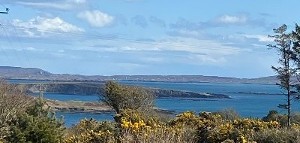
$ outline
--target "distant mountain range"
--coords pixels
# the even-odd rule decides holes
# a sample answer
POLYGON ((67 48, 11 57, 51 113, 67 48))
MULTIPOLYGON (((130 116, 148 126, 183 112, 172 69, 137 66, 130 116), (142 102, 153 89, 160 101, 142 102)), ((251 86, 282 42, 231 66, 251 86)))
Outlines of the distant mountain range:
POLYGON ((41 69, 35 68, 26 68, 16 67, 4 66, 0 66, 0 78, 9 79, 15 79, 38 80, 44 80, 67 81, 95 81, 118 80, 141 81, 145 81, 176 82, 200 82, 223 83, 253 83, 270 84, 274 84, 278 81, 275 76, 264 77, 260 78, 245 78, 223 77, 214 76, 192 75, 123 75, 103 76, 99 75, 89 76, 82 75, 64 74, 54 74, 41 69))

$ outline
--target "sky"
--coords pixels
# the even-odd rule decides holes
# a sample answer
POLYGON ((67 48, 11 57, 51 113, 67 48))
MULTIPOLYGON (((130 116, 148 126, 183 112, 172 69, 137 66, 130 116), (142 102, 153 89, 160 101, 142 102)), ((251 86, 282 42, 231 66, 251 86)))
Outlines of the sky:
POLYGON ((296 0, 283 1, 279 0, 229 0, 223 1, 217 0, 88 0, 30 0, 0 0, 0 12, 9 7, 9 14, 0 14, 0 66, 14 66, 32 68, 40 68, 50 72, 60 74, 109 75, 203 75, 250 78, 275 75, 270 66, 277 65, 278 55, 275 50, 270 50, 266 45, 274 41, 267 36, 273 34, 273 29, 286 23, 291 30, 299 22, 298 9, 300 1, 296 0))

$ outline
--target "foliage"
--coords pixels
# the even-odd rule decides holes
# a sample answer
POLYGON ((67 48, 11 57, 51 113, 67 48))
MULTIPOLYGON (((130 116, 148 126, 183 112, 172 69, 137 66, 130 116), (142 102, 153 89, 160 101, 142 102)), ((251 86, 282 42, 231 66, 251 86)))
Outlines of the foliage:
POLYGON ((163 141, 166 143, 181 142, 186 143, 190 142, 194 142, 195 136, 194 138, 195 133, 195 130, 186 126, 173 125, 162 122, 156 118, 155 117, 145 118, 145 116, 140 116, 143 114, 135 111, 130 110, 132 111, 128 111, 121 117, 121 121, 120 124, 121 130, 120 141, 123 142, 159 142, 163 141))
MULTIPOLYGON (((287 115, 280 114, 276 111, 274 110, 270 110, 272 111, 269 111, 268 115, 262 118, 263 121, 275 121, 279 122, 281 126, 283 126, 287 125, 287 115)), ((291 124, 300 124, 300 114, 298 113, 292 113, 291 116, 291 124)))
POLYGON ((292 124, 292 125, 290 129, 285 128, 275 129, 268 129, 256 132, 253 137, 254 140, 259 143, 299 143, 300 141, 300 132, 299 127, 292 124))
MULTIPOLYGON (((296 23, 295 28, 292 32, 292 36, 293 44, 292 48, 293 50, 293 54, 292 59, 297 68, 296 76, 298 81, 300 80, 300 71, 299 73, 300 67, 300 28, 298 24, 297 25, 296 23)), ((295 95, 298 100, 300 99, 300 86, 299 81, 298 83, 294 85, 297 90, 297 94, 295 95)))
POLYGON ((31 97, 26 95, 26 94, 22 88, 20 88, 14 85, 9 84, 2 80, 0 82, 0 142, 2 139, 10 135, 10 128, 9 123, 17 118, 18 114, 25 112, 27 108, 33 104, 33 100, 35 100, 31 97))
POLYGON ((168 122, 163 122, 154 117, 148 116, 136 110, 129 109, 123 111, 119 116, 120 121, 115 123, 107 122, 98 122, 94 120, 84 120, 74 127, 69 130, 65 142, 69 143, 72 142, 82 143, 93 142, 119 142, 123 143, 134 142, 142 142, 146 143, 155 142, 163 142, 167 143, 180 142, 186 143, 195 142, 202 143, 229 142, 239 142, 243 143, 250 142, 267 142, 286 141, 289 139, 293 142, 298 141, 299 135, 300 125, 294 123, 291 130, 287 132, 287 128, 282 128, 277 121, 272 121, 266 122, 258 119, 238 118, 240 119, 231 120, 223 119, 221 115, 204 112, 197 115, 193 112, 188 111, 177 115, 175 118, 168 122), (271 137, 274 135, 278 135, 275 137, 271 137))
POLYGON ((155 116, 152 116, 145 112, 136 110, 128 109, 124 109, 126 110, 121 110, 123 111, 119 114, 116 114, 115 119, 117 123, 122 123, 122 121, 126 119, 127 121, 135 123, 134 122, 144 121, 147 122, 148 126, 149 125, 155 126, 155 124, 161 121, 155 116))
POLYGON ((81 120, 80 123, 73 127, 69 129, 64 142, 67 143, 82 143, 99 142, 112 143, 116 142, 116 136, 118 135, 113 135, 116 133, 116 129, 114 123, 104 121, 102 122, 98 122, 92 119, 89 120, 85 119, 83 120, 81 120))
POLYGON ((276 121, 278 122, 283 126, 287 124, 287 116, 286 116, 279 114, 276 110, 272 110, 270 111, 269 111, 268 115, 262 118, 263 121, 276 121))
POLYGON ((109 130, 110 132, 114 132, 115 128, 115 123, 109 122, 107 121, 99 122, 93 119, 84 119, 82 120, 81 120, 78 124, 74 126, 69 129, 68 130, 68 134, 80 134, 87 131, 88 130, 109 130))
POLYGON ((9 136, 5 138, 8 142, 22 143, 23 142, 41 142, 56 143, 61 142, 63 135, 64 128, 63 125, 62 121, 56 119, 54 114, 53 114, 47 109, 43 109, 44 105, 42 100, 36 100, 35 104, 31 107, 27 109, 25 113, 19 114, 18 114, 16 119, 12 120, 9 124, 10 128, 10 132, 11 132, 9 136))
MULTIPOLYGON (((295 30, 293 30, 291 34, 292 35, 293 47, 292 45, 293 54, 292 59, 295 63, 297 65, 298 71, 300 67, 300 28, 298 24, 295 25, 295 30)), ((296 76, 299 76, 299 72, 298 75, 296 76)))
POLYGON ((219 111, 214 113, 214 114, 218 114, 221 115, 222 119, 229 120, 235 120, 240 118, 239 114, 233 109, 226 109, 219 111))
POLYGON ((105 87, 103 95, 104 99, 102 100, 105 102, 110 106, 118 113, 119 113, 124 109, 142 110, 146 111, 153 108, 154 96, 154 94, 148 89, 143 88, 141 87, 131 86, 121 85, 117 83, 112 81, 108 81, 105 85, 105 87))
POLYGON ((279 79, 280 83, 279 82, 280 87, 286 91, 287 99, 287 103, 285 104, 280 104, 279 107, 282 108, 287 109, 287 118, 288 118, 287 122, 287 126, 290 126, 291 122, 291 95, 293 86, 292 79, 296 72, 296 68, 292 65, 293 63, 293 57, 296 57, 295 56, 292 50, 292 35, 289 33, 287 33, 287 27, 285 24, 274 30, 275 35, 269 36, 275 39, 274 40, 275 44, 269 44, 268 47, 272 48, 277 50, 280 56, 279 61, 280 66, 276 67, 272 66, 272 68, 277 74, 277 78, 279 79))
POLYGON ((192 112, 185 112, 176 116, 176 120, 172 121, 172 125, 182 125, 191 128, 195 129, 197 131, 197 135, 196 139, 198 140, 197 142, 213 143, 216 142, 245 142, 254 141, 252 137, 255 132, 267 129, 276 128, 277 130, 280 126, 279 123, 275 121, 267 122, 255 119, 240 119, 232 120, 222 119, 221 115, 217 114, 213 114, 205 112, 201 113, 197 116, 192 112))
POLYGON ((254 141, 252 137, 255 132, 271 128, 278 128, 280 127, 278 122, 274 121, 269 122, 265 122, 260 120, 252 119, 240 119, 232 121, 224 120, 219 117, 219 116, 214 115, 210 115, 201 119, 202 121, 198 128, 198 136, 199 142, 208 142, 206 143, 222 142, 228 140, 232 140, 235 142, 247 142, 254 141))
MULTIPOLYGON (((278 131, 282 129, 281 124, 283 126, 285 117, 276 115, 277 114, 274 110, 266 117, 262 120, 256 119, 240 118, 239 116, 234 110, 226 109, 222 111, 214 113, 210 113, 204 112, 197 115, 193 112, 187 111, 176 116, 176 118, 166 122, 157 117, 156 114, 151 114, 148 109, 153 107, 152 102, 148 101, 147 97, 143 96, 139 97, 139 95, 147 95, 138 88, 122 85, 112 82, 107 82, 106 85, 104 100, 105 98, 106 103, 113 107, 116 111, 114 128, 108 129, 96 129, 89 126, 80 125, 88 129, 79 132, 74 129, 73 136, 71 136, 65 141, 72 142, 89 142, 93 141, 112 142, 161 142, 162 140, 167 143, 176 142, 196 142, 203 143, 226 142, 264 142, 273 141, 273 138, 269 138, 273 132, 267 133, 269 131, 278 131), (138 97, 145 100, 137 100, 138 104, 134 106, 134 101, 138 97), (262 136, 257 136, 260 132, 262 136)), ((287 140, 289 134, 281 133, 280 135, 284 135, 287 140)), ((300 129, 298 126, 294 126, 295 129, 300 129)), ((275 139, 275 141, 287 141, 275 139)))
POLYGON ((188 126, 192 126, 195 127, 195 125, 198 125, 200 121, 200 119, 195 113, 190 111, 187 111, 183 113, 176 116, 176 118, 169 123, 172 125, 188 126))
POLYGON ((63 133, 63 125, 61 121, 57 120, 53 114, 49 110, 44 108, 44 103, 43 101, 26 95, 25 90, 19 86, 10 84, 0 80, 0 142, 16 142, 20 143, 25 142, 47 142, 51 143, 58 142, 62 139, 63 133))

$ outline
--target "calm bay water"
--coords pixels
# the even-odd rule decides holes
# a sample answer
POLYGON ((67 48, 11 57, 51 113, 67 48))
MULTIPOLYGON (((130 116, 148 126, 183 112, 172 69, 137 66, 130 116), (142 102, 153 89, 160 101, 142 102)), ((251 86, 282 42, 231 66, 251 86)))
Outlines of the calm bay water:
MULTIPOLYGON (((229 95, 232 99, 200 99, 178 98, 158 98, 155 103, 157 107, 174 111, 178 113, 189 110, 190 111, 194 111, 198 113, 202 111, 217 111, 228 108, 231 108, 237 111, 241 116, 246 117, 256 117, 260 118, 266 115, 269 110, 277 110, 281 113, 285 113, 285 110, 277 108, 277 104, 284 104, 286 100, 286 96, 282 95, 283 91, 279 87, 275 85, 251 84, 237 84, 205 83, 176 83, 154 82, 137 82, 123 81, 120 83, 131 85, 137 85, 147 87, 180 90, 196 92, 203 93, 216 93, 229 95)), ((98 120, 113 120, 113 114, 94 114, 82 113, 78 114, 66 113, 57 113, 58 116, 64 116, 64 119, 67 126, 78 123, 80 119, 87 118, 94 118, 98 120)), ((68 100, 96 101, 100 100, 98 96, 87 96, 73 95, 51 94, 46 94, 45 97, 51 99, 67 101, 68 100)), ((300 101, 293 101, 292 104, 293 111, 300 111, 300 101)))
MULTIPOLYGON (((217 99, 213 100, 197 99, 168 98, 160 98, 156 100, 156 105, 161 108, 166 109, 173 110, 177 113, 183 112, 189 110, 197 112, 206 111, 211 111, 209 112, 217 111, 228 108, 231 108, 237 111, 241 116, 246 117, 256 117, 260 118, 266 115, 269 110, 277 110, 281 113, 285 113, 285 110, 277 108, 278 104, 282 104, 286 103, 286 96, 283 95, 284 92, 277 85, 257 84, 247 84, 215 83, 178 83, 156 82, 127 82, 125 81, 121 83, 132 85, 138 85, 148 87, 152 87, 159 88, 180 90, 197 92, 202 93, 216 93, 228 95, 233 99, 217 99)), ((300 101, 293 101, 292 104, 293 111, 300 111, 300 101)))

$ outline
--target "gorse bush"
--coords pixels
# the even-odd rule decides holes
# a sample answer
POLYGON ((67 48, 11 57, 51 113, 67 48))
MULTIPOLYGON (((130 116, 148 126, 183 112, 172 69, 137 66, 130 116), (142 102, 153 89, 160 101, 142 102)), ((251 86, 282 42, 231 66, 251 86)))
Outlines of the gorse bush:
POLYGON ((120 120, 120 141, 123 142, 164 142, 168 143, 175 142, 181 142, 185 143, 189 142, 193 142, 194 138, 193 134, 187 126, 178 126, 174 124, 172 125, 168 123, 160 121, 159 119, 155 117, 151 117, 143 116, 143 113, 138 112, 131 110, 129 110, 122 114, 120 120))
POLYGON ((278 122, 274 121, 269 122, 265 122, 261 120, 255 119, 239 119, 231 121, 222 119, 220 115, 216 115, 204 113, 205 114, 201 113, 203 114, 200 114, 200 119, 201 121, 198 126, 198 142, 208 142, 206 143, 222 142, 226 140, 231 140, 235 142, 247 142, 254 141, 252 137, 254 133, 260 131, 268 129, 278 129, 280 126, 278 122))
POLYGON ((111 123, 113 122, 99 122, 92 120, 83 120, 77 125, 70 129, 69 134, 64 142, 70 143, 73 142, 83 143, 88 142, 117 142, 128 143, 135 142, 150 143, 157 142, 172 143, 176 142, 191 143, 195 142, 200 143, 234 142, 242 143, 251 142, 256 142, 260 143, 269 142, 295 142, 299 141, 299 134, 300 126, 296 124, 293 125, 293 130, 287 132, 286 128, 282 128, 278 122, 274 121, 267 122, 257 119, 240 118, 235 120, 227 120, 222 118, 221 115, 203 112, 198 115, 192 112, 186 112, 179 114, 174 118, 168 122, 163 122, 155 118, 147 117, 138 111, 129 109, 124 111, 119 117, 119 122, 111 123), (272 136, 277 135, 276 138, 272 136))
POLYGON ((105 122, 98 122, 92 119, 89 120, 85 119, 83 120, 81 120, 80 123, 71 128, 67 130, 66 138, 64 142, 67 143, 103 143, 114 143, 118 140, 116 140, 117 135, 115 135, 117 132, 115 127, 115 123, 109 122, 103 121, 105 122))

